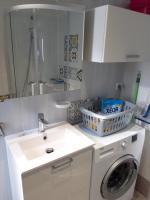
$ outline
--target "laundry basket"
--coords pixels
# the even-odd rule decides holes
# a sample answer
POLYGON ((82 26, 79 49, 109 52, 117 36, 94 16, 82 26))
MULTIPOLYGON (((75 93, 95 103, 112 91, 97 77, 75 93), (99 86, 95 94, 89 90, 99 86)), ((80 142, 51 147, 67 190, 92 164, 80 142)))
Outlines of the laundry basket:
POLYGON ((89 129, 99 136, 105 136, 111 134, 120 130, 126 127, 130 124, 131 121, 136 107, 135 105, 131 103, 126 101, 124 107, 124 111, 119 113, 111 114, 107 115, 94 113, 92 109, 90 110, 86 109, 86 107, 81 107, 80 110, 82 114, 83 124, 83 126, 89 129))

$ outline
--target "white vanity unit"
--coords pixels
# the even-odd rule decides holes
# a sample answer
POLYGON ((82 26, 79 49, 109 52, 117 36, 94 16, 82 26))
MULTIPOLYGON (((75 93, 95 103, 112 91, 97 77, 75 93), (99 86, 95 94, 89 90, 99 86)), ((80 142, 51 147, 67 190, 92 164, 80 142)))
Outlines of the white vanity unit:
POLYGON ((10 176, 13 200, 61 200, 89 200, 90 178, 91 174, 92 152, 92 147, 94 144, 94 142, 85 136, 79 131, 68 123, 64 123, 46 131, 47 137, 46 141, 43 139, 43 135, 37 131, 33 131, 29 134, 18 134, 14 137, 8 136, 6 138, 6 144, 7 150, 10 176), (51 153, 45 153, 50 147, 51 153))

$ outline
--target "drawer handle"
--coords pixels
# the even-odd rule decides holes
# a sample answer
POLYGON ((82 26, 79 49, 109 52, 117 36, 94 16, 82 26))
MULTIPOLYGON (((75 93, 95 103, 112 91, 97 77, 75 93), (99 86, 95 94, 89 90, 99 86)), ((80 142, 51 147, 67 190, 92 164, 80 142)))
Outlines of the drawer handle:
POLYGON ((127 55, 126 56, 127 60, 129 58, 139 58, 141 56, 137 54, 129 54, 127 55))
POLYGON ((53 172, 58 171, 70 166, 73 160, 74 159, 70 158, 68 159, 63 162, 56 164, 52 166, 52 170, 53 172))

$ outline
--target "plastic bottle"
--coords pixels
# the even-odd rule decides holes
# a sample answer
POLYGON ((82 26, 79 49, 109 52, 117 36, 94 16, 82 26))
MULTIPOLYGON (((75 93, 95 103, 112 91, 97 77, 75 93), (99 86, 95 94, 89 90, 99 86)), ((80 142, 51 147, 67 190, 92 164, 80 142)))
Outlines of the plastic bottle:
POLYGON ((141 77, 141 73, 140 70, 137 74, 135 83, 134 83, 132 91, 132 102, 136 104, 138 95, 139 88, 141 77))

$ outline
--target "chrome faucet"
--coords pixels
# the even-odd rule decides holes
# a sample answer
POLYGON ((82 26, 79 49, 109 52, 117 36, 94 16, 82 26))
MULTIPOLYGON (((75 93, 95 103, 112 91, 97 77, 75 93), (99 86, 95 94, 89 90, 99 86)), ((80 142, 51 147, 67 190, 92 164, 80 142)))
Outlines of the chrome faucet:
POLYGON ((38 113, 38 117, 39 131, 42 132, 46 132, 44 131, 48 128, 49 122, 48 121, 44 119, 44 114, 42 113, 38 113))

